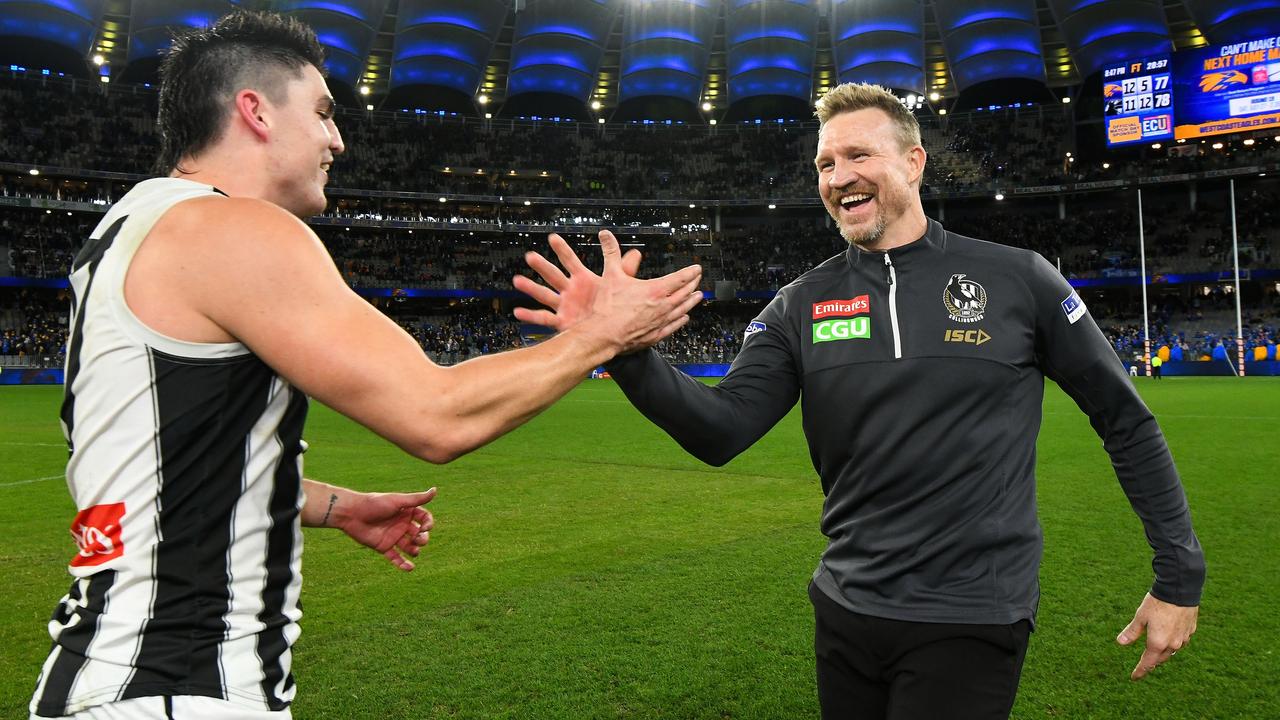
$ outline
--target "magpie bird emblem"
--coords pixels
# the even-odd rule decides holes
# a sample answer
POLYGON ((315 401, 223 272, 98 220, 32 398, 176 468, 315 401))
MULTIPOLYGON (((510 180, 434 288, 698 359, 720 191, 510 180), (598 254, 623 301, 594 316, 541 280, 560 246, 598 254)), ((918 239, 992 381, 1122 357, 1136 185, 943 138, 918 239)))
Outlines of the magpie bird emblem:
POLYGON ((952 320, 964 323, 977 322, 983 318, 987 301, 987 293, 984 287, 976 281, 969 279, 965 273, 954 273, 951 277, 943 291, 943 302, 952 320))

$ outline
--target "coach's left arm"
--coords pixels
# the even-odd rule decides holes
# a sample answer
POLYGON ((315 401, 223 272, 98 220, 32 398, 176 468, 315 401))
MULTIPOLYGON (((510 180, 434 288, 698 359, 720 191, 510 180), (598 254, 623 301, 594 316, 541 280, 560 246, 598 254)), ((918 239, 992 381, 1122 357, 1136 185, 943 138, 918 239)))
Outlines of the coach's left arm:
POLYGON ((358 542, 380 553, 402 571, 414 570, 414 564, 410 558, 417 557, 429 540, 429 533, 435 523, 432 514, 422 507, 436 496, 436 488, 416 493, 364 493, 307 479, 303 483, 305 499, 301 515, 302 525, 309 527, 327 527, 340 529, 358 542))
POLYGON ((1103 443, 1130 504, 1142 522, 1152 551, 1155 579, 1130 624, 1116 637, 1119 644, 1128 645, 1146 632, 1146 650, 1130 677, 1138 680, 1186 644, 1195 631, 1205 574, 1204 554, 1192 527, 1187 500, 1168 445, 1152 413, 1143 402, 1112 348, 1070 284, 1038 253, 1027 276, 1036 309, 1036 351, 1038 365, 1068 394, 1087 415, 1103 443))

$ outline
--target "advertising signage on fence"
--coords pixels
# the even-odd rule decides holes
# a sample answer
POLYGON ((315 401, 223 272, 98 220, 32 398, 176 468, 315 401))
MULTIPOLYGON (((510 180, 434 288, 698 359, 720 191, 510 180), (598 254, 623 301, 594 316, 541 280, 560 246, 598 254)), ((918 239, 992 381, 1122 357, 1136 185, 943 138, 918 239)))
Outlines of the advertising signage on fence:
POLYGON ((1103 74, 1104 120, 1108 147, 1173 138, 1174 122, 1174 84, 1172 80, 1172 64, 1168 55, 1163 55, 1135 60, 1105 68, 1103 74))
POLYGON ((1175 138, 1186 139, 1275 127, 1280 126, 1280 37, 1268 37, 1250 41, 1214 46, 1175 53, 1175 138))

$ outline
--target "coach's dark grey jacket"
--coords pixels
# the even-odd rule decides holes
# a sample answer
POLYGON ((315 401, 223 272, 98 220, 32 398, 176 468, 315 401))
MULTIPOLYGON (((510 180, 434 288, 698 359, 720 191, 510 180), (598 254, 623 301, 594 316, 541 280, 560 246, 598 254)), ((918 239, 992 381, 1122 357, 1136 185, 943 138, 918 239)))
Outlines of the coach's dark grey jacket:
POLYGON ((1153 596, 1178 605, 1198 605, 1204 578, 1203 554, 1191 526, 1185 496, 1163 435, 1102 333, 1066 280, 1037 253, 958 236, 932 220, 923 238, 885 254, 849 248, 787 285, 747 329, 744 344, 727 377, 713 388, 672 369, 651 350, 619 359, 608 367, 633 404, 695 456, 715 466, 727 462, 763 435, 802 397, 804 430, 826 499, 820 527, 830 541, 813 578, 819 588, 849 609, 870 615, 911 621, 1004 624, 1035 617, 1042 543, 1035 501, 1035 444, 1041 421, 1044 375, 1056 381, 1089 416, 1155 552, 1153 596))

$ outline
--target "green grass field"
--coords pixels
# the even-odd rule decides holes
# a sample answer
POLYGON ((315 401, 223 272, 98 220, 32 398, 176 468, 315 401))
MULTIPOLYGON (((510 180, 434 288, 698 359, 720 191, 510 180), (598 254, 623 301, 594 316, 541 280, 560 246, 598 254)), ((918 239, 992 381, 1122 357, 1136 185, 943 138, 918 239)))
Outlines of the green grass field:
MULTIPOLYGON (((303 635, 295 648, 296 718, 816 718, 811 609, 804 589, 825 542, 816 528, 822 500, 795 412, 748 452, 721 470, 700 465, 638 415, 609 381, 590 381, 527 427, 447 467, 422 464, 326 408, 314 406, 308 428, 307 476, 361 489, 408 490, 438 485, 437 529, 417 571, 406 575, 332 531, 306 531, 303 635)), ((1140 390, 1161 421, 1182 473, 1209 568, 1198 632, 1189 648, 1140 684, 1127 678, 1141 651, 1113 643, 1151 582, 1150 551, 1086 417, 1054 386, 1047 388, 1040 445, 1039 500, 1046 541, 1039 626, 1032 639, 1014 718, 1280 718, 1280 382, 1271 379, 1175 378, 1158 383, 1140 379, 1140 390)), ((0 718, 21 718, 49 643, 44 623, 68 584, 64 566, 74 550, 66 528, 74 512, 61 477, 66 455, 56 420, 61 387, 0 388, 0 718)))

